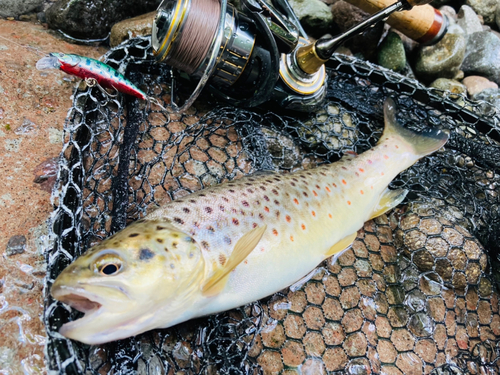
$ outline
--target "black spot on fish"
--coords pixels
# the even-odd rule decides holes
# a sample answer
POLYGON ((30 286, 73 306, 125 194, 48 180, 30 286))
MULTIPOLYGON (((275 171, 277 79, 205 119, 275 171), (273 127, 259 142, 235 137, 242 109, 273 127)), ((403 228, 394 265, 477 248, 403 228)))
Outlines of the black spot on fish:
POLYGON ((183 209, 184 214, 185 213, 190 213, 190 212, 189 208, 185 207, 183 209))
POLYGON ((209 246, 208 242, 204 241, 201 242, 202 247, 206 250, 209 250, 209 246))
POLYGON ((232 239, 226 236, 224 238, 224 242, 229 245, 230 245, 232 241, 230 240, 232 239))
POLYGON ((147 249, 141 249, 139 255, 139 259, 142 260, 146 260, 146 261, 153 258, 156 255, 151 250, 147 249))
POLYGON ((129 235, 129 238, 131 238, 139 236, 139 233, 133 233, 129 235))
POLYGON ((168 228, 159 225, 156 227, 156 231, 157 229, 158 231, 167 229, 168 228))
POLYGON ((161 244, 165 241, 164 240, 160 238, 157 238, 156 241, 161 244))
POLYGON ((180 218, 176 217, 175 219, 174 217, 174 221, 177 223, 182 225, 183 223, 184 225, 184 221, 180 218))
POLYGON ((212 208, 207 206, 206 208, 205 206, 205 211, 210 214, 211 212, 212 214, 212 208))
MULTIPOLYGON (((164 249, 167 253, 169 251, 167 247, 164 248, 164 249)), ((174 247, 176 247, 177 244, 176 243, 174 247)), ((173 243, 173 245, 174 245, 174 244, 173 243)))

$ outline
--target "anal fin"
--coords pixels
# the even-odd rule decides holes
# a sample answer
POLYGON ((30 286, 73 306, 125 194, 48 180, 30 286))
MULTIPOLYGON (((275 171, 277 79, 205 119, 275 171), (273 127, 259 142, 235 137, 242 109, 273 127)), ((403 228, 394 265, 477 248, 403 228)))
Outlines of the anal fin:
POLYGON ((355 239, 357 235, 357 232, 354 233, 349 235, 345 237, 338 242, 329 249, 325 255, 329 257, 341 252, 352 244, 355 239))
POLYGON ((377 217, 394 208, 402 202, 406 196, 409 190, 403 189, 391 190, 387 188, 382 194, 378 204, 371 214, 370 220, 377 217))

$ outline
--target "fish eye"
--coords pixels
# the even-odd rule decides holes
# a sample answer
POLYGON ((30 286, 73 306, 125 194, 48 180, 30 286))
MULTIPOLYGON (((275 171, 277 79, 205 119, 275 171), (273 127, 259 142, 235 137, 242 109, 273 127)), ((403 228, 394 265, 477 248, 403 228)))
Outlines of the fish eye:
POLYGON ((120 270, 121 266, 121 265, 116 264, 112 263, 110 263, 102 266, 98 268, 99 272, 103 275, 107 275, 108 276, 116 274, 120 270))
POLYGON ((123 263, 121 259, 117 255, 113 254, 105 254, 96 260, 94 264, 94 270, 100 274, 104 276, 112 276, 117 274, 121 271, 123 267, 123 263))

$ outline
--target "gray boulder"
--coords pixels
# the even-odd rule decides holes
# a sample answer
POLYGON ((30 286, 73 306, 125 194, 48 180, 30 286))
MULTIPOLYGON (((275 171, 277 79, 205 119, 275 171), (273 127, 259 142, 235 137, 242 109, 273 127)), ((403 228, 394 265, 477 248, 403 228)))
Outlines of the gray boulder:
POLYGON ((329 31, 333 20, 331 12, 328 5, 319 0, 290 0, 289 2, 305 30, 312 35, 319 36, 329 31))
POLYGON ((44 0, 0 0, 0 17, 12 17, 17 18, 21 15, 35 11, 42 7, 44 0))
POLYGON ((469 36, 469 40, 464 61, 461 68, 466 75, 479 75, 487 78, 495 83, 500 84, 500 39, 492 33, 487 31, 475 33, 469 36))
POLYGON ((460 9, 460 10, 457 16, 457 24, 464 30, 467 35, 469 35, 474 33, 483 31, 483 27, 477 15, 472 8, 464 4, 460 9))
POLYGON ((479 15, 483 17, 485 24, 493 24, 495 21, 495 16, 498 3, 498 0, 467 0, 466 3, 468 5, 479 15))
POLYGON ((460 75, 460 67, 464 59, 467 44, 465 33, 461 27, 457 25, 451 25, 447 33, 440 42, 434 45, 421 47, 418 51, 416 60, 415 69, 416 74, 425 82, 431 82, 438 78, 448 78, 453 79, 460 75))
POLYGON ((153 11, 157 8, 161 0, 57 0, 46 12, 46 17, 49 27, 53 29, 58 29, 68 34, 73 37, 83 39, 90 39, 105 38, 108 34, 113 24, 122 20, 133 17, 153 11))

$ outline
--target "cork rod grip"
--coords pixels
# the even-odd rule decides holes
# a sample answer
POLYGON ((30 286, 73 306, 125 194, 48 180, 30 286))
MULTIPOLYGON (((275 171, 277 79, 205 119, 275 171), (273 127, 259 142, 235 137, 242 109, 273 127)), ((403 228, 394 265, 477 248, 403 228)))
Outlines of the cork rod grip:
MULTIPOLYGON (((389 16, 387 23, 407 36, 416 41, 422 43, 426 43, 432 41, 440 32, 445 21, 441 13, 431 6, 427 5, 416 6, 408 11, 404 11, 396 12, 389 16)), ((345 0, 368 13, 372 14, 396 2, 393 0, 345 0)))

